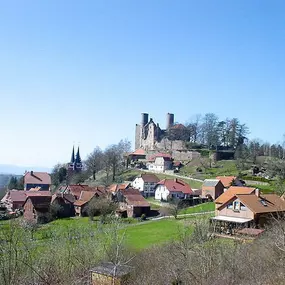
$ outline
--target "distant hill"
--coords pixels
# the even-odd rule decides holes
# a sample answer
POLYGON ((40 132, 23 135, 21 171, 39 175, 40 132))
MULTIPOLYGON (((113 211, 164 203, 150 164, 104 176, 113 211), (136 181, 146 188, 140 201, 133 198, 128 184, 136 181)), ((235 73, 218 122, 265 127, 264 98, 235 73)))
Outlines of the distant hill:
POLYGON ((13 165, 0 164, 0 174, 7 174, 18 175, 22 175, 26 172, 24 171, 31 171, 29 170, 44 172, 51 172, 51 168, 43 167, 22 166, 13 165))
POLYGON ((19 178, 23 175, 19 175, 5 174, 0 174, 0 188, 3 188, 7 186, 12 176, 17 176, 15 177, 19 178))

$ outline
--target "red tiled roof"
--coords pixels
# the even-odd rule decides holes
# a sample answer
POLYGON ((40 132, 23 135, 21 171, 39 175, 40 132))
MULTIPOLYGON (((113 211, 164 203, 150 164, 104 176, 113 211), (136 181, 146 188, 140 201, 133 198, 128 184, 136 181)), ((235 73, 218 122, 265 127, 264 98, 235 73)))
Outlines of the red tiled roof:
POLYGON ((158 183, 160 181, 158 177, 154 174, 149 174, 145 173, 147 174, 141 174, 141 176, 140 176, 144 182, 151 183, 158 183))
POLYGON ((147 201, 141 194, 139 190, 131 188, 127 188, 129 189, 121 190, 120 191, 120 192, 125 198, 128 205, 129 205, 140 207, 150 207, 150 205, 147 201))
POLYGON ((163 185, 167 188, 169 192, 181 192, 185 194, 193 194, 193 192, 191 188, 187 183, 182 180, 178 179, 174 178, 176 179, 165 179, 160 181, 157 185, 163 185))
POLYGON ((144 150, 142 149, 138 149, 136 150, 132 153, 130 154, 133 155, 146 155, 144 150))
POLYGON ((168 160, 172 159, 172 156, 170 154, 166 153, 157 153, 155 154, 149 158, 149 161, 153 161, 158 157, 163 157, 164 159, 168 159, 168 160))
POLYGON ((24 184, 46 184, 51 185, 51 179, 50 175, 46 172, 27 172, 24 176, 24 184))
POLYGON ((233 185, 231 185, 233 181, 238 177, 235 176, 218 176, 215 178, 221 181, 221 182, 226 188, 231 186, 233 185))

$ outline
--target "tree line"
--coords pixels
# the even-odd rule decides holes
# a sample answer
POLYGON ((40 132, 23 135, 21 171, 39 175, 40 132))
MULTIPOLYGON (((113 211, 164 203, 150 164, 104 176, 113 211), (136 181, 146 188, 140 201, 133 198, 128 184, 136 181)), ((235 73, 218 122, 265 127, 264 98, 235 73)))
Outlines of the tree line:
POLYGON ((184 127, 176 128, 172 128, 168 130, 167 135, 170 140, 178 139, 183 140, 189 142, 193 146, 197 146, 202 145, 209 149, 216 148, 219 146, 235 149, 238 145, 242 143, 249 133, 249 130, 246 124, 240 122, 238 118, 227 118, 221 121, 216 114, 212 113, 208 113, 204 115, 197 115, 190 121, 184 124, 184 127))

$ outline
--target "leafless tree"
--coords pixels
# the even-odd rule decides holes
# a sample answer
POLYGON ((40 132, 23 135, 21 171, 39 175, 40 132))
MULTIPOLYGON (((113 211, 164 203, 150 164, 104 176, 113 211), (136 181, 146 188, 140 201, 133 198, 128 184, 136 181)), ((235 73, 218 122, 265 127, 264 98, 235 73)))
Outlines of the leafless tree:
POLYGON ((93 151, 93 152, 89 154, 85 162, 87 169, 91 174, 92 172, 93 180, 96 180, 96 176, 97 172, 103 169, 103 152, 100 147, 97 146, 93 151))

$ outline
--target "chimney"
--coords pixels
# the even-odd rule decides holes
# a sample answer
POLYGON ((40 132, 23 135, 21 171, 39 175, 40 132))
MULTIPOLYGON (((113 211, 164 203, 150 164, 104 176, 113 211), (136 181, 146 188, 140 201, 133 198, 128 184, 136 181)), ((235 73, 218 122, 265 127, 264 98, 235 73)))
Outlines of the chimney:
POLYGON ((167 113, 167 116, 166 129, 168 129, 174 125, 174 114, 170 113, 167 113))
POLYGON ((33 171, 29 172, 31 173, 31 176, 33 176, 33 171))
POLYGON ((255 190, 255 195, 258 197, 260 197, 260 191, 257 187, 255 190))

